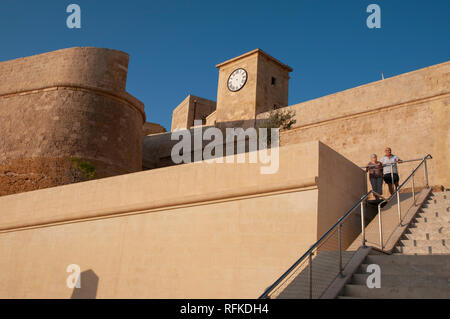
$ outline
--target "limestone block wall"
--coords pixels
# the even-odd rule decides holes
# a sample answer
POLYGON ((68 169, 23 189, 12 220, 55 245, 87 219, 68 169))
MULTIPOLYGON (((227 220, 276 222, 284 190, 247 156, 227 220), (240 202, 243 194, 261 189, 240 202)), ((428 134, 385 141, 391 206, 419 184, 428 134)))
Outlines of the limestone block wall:
POLYGON ((162 133, 166 132, 166 129, 162 126, 161 125, 156 123, 146 122, 143 126, 143 136, 145 136, 155 134, 162 133))
POLYGON ((144 105, 125 91, 129 55, 125 53, 113 50, 96 48, 81 48, 77 47, 47 53, 0 63, 0 165, 0 196, 20 192, 66 184, 82 180, 87 178, 72 165, 71 158, 76 157, 89 162, 95 167, 96 177, 103 177, 139 171, 141 167, 142 155, 142 125, 145 120, 144 105))
POLYGON ((278 108, 288 106, 289 77, 290 79, 289 73, 292 69, 285 67, 280 67, 279 63, 273 61, 269 56, 263 54, 258 56, 258 72, 257 76, 258 78, 256 98, 255 114, 269 111, 278 108))
MULTIPOLYGON (((395 154, 404 159, 411 159, 424 156, 429 153, 434 157, 429 163, 430 183, 435 186, 442 185, 450 188, 450 61, 440 64, 365 85, 313 100, 287 107, 286 109, 295 110, 297 122, 292 130, 281 132, 281 146, 319 139, 358 165, 366 165, 370 158, 370 154, 375 153, 381 158, 384 154, 385 147, 390 146, 395 154)), ((400 177, 406 177, 418 163, 400 165, 400 177)), ((265 117, 267 113, 260 116, 265 117)))
POLYGON ((207 116, 205 125, 210 126, 215 126, 216 122, 216 111, 212 112, 211 114, 207 116))
POLYGON ((172 125, 171 130, 173 131, 177 129, 188 129, 194 126, 194 120, 200 120, 206 123, 206 117, 216 110, 216 103, 217 102, 202 98, 193 95, 189 95, 174 109, 172 117, 172 125))
MULTIPOLYGON (((260 175, 261 164, 211 164, 201 162, 158 169, 2 197, 0 203, 0 298, 69 298, 74 291, 66 286, 68 264, 78 264, 83 272, 88 271, 98 276, 98 285, 91 295, 102 298, 256 298, 316 241, 364 192, 364 172, 353 164, 321 143, 312 142, 280 148, 280 170, 274 175, 260 175), (334 187, 326 189, 326 184, 333 179, 344 180, 351 186, 340 190, 334 187), (347 168, 346 172, 324 170, 327 164, 339 163, 347 168)), ((92 286, 82 278, 81 289, 92 286)))

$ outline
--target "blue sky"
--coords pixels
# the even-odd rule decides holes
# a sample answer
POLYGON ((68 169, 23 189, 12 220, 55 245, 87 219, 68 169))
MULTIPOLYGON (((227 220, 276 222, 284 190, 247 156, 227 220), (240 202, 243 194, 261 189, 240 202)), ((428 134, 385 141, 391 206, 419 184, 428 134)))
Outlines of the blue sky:
POLYGON ((190 93, 216 101, 218 72, 214 65, 258 47, 292 67, 289 98, 289 104, 294 104, 381 79, 381 72, 388 77, 450 60, 450 0, 421 1, 381 0, 335 0, 255 1, 239 0, 220 1, 130 0, 126 1, 60 0, 30 1, 16 0, 2 0, 0 6, 0 61, 7 60, 74 46, 95 46, 121 50, 130 54, 127 91, 145 103, 148 121, 160 123, 170 130, 172 110, 190 93), (66 7, 73 2, 80 5, 82 12, 82 28, 78 30, 66 28, 66 7), (366 7, 373 2, 381 7, 381 29, 368 29, 366 25, 366 7))

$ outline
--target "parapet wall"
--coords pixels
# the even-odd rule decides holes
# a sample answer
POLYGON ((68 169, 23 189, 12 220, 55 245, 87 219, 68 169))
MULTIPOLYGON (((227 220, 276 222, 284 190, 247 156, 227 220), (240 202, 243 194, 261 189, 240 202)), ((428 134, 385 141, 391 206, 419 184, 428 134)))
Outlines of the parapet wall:
MULTIPOLYGON (((261 163, 218 163, 199 162, 7 196, 0 199, 0 298, 70 298, 74 290, 66 286, 68 264, 78 264, 83 272, 89 271, 99 277, 98 284, 90 295, 99 298, 256 298, 290 266, 333 224, 356 202, 365 191, 364 171, 318 141, 279 148, 280 169, 273 175, 260 175, 261 163), (344 170, 325 170, 330 164, 339 164, 344 170)), ((83 294, 83 287, 92 287, 92 283, 84 281, 82 276, 80 294, 83 294)), ((355 230, 359 229, 360 223, 355 223, 355 230)))
POLYGON ((96 48, 80 48, 76 47, 0 63, 0 137, 0 196, 25 191, 71 183, 85 179, 84 173, 74 168, 71 159, 76 157, 89 162, 95 167, 96 177, 103 177, 139 171, 141 167, 142 155, 142 125, 145 121, 144 105, 125 91, 129 55, 119 51, 96 48))

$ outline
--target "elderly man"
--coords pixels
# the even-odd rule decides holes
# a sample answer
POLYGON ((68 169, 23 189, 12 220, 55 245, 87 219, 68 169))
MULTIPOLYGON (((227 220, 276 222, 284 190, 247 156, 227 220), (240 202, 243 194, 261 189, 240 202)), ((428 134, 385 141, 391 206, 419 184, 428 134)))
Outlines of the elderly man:
POLYGON ((382 194, 383 174, 383 167, 382 163, 377 160, 377 155, 372 153, 371 157, 371 161, 367 164, 366 169, 366 170, 369 174, 370 183, 371 183, 373 191, 376 193, 375 196, 378 200, 380 196, 377 196, 382 194))
POLYGON ((393 155, 390 147, 386 147, 385 152, 385 156, 380 160, 383 165, 383 177, 384 181, 388 184, 390 195, 394 192, 393 188, 393 184, 395 185, 395 189, 397 190, 399 181, 399 177, 398 173, 397 164, 403 161, 395 155, 393 155))

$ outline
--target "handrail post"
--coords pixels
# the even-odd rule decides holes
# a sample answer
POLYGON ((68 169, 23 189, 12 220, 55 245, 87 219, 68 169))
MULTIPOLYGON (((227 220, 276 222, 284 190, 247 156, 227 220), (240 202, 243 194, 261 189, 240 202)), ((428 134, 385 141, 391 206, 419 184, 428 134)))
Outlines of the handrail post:
POLYGON ((312 253, 310 253, 308 257, 309 263, 309 299, 312 299, 312 253))
POLYGON ((364 209, 364 205, 362 201, 361 203, 361 219, 362 235, 362 246, 365 247, 365 241, 366 243, 365 236, 365 224, 364 209))
POLYGON ((416 205, 415 192, 415 182, 414 180, 415 174, 413 170, 412 177, 412 189, 413 199, 413 203, 414 207, 416 205))
POLYGON ((339 223, 338 228, 338 239, 339 257, 339 273, 342 277, 343 276, 342 269, 342 236, 341 231, 342 227, 342 223, 339 223))
POLYGON ((381 210, 381 206, 379 203, 378 208, 378 213, 379 229, 379 240, 381 249, 385 248, 383 246, 382 226, 381 210))
POLYGON ((401 206, 400 197, 400 193, 397 189, 397 206, 399 221, 400 226, 402 222, 401 211, 401 206))
POLYGON ((424 170, 425 178, 426 186, 427 188, 429 187, 428 174, 427 163, 427 159, 425 156, 424 161, 424 170))

